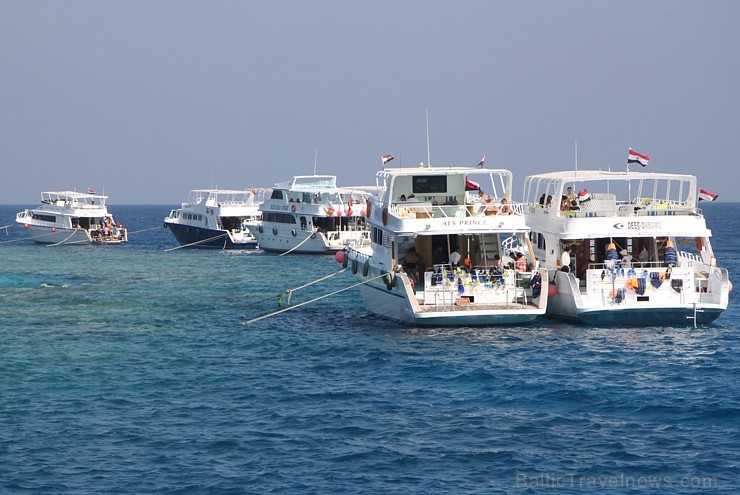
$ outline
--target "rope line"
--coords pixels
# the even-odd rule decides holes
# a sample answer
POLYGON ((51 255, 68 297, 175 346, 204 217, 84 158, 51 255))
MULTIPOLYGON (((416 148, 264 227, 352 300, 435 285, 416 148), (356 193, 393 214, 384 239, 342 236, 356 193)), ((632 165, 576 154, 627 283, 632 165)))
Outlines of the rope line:
POLYGON ((316 230, 312 230, 310 234, 302 241, 300 243, 289 250, 285 252, 280 254, 279 256, 283 256, 288 254, 298 248, 310 239, 312 235, 316 233, 316 230))
POLYGON ((165 249, 165 252, 167 252, 187 247, 203 243, 223 237, 228 235, 228 233, 224 233, 207 239, 206 239, 187 244, 178 246, 171 248, 165 249))
POLYGON ((296 288, 288 289, 284 291, 264 299, 259 300, 249 304, 245 307, 250 307, 264 302, 269 301, 284 294, 289 295, 294 292, 309 286, 337 275, 343 273, 347 268, 343 268, 338 271, 332 274, 325 276, 296 288))
POLYGON ((383 277, 386 274, 382 274, 375 277, 332 292, 298 304, 255 318, 240 323, 243 325, 247 325, 285 312, 317 301, 345 291, 373 281, 383 277))

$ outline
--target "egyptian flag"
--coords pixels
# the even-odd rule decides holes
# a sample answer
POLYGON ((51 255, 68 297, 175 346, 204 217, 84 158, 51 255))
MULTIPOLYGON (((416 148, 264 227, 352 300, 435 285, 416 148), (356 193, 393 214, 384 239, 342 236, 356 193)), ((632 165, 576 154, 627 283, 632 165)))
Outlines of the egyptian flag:
POLYGON ((486 157, 485 154, 484 154, 477 166, 479 168, 483 168, 484 166, 486 157))
POLYGON ((466 191, 479 190, 480 190, 480 185, 476 182, 469 180, 466 176, 466 180, 465 189, 466 191))
POLYGON ((639 153, 635 151, 630 148, 629 150, 627 163, 638 163, 644 167, 648 166, 649 160, 649 156, 639 153))
POLYGON ((711 193, 708 191, 704 189, 700 189, 699 192, 699 198, 698 196, 699 201, 703 200, 708 201, 715 201, 718 197, 718 195, 711 193))
POLYGON ((382 155, 381 158, 382 164, 383 166, 390 161, 394 159, 394 156, 392 155, 382 155))

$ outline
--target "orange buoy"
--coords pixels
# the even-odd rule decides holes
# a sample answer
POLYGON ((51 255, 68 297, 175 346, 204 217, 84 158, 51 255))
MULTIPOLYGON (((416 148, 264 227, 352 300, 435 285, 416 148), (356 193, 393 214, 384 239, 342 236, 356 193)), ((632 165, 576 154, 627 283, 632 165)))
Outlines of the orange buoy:
POLYGON ((335 259, 337 263, 342 264, 344 261, 345 254, 344 251, 338 251, 335 256, 335 259))
POLYGON ((57 230, 56 227, 52 227, 51 231, 54 232, 58 231, 57 230))
POLYGON ((334 214, 334 210, 331 208, 330 208, 326 210, 328 216, 332 216, 334 214))
POLYGON ((548 296, 550 297, 554 297, 556 294, 557 296, 558 290, 556 284, 549 284, 548 289, 548 296))
POLYGON ((24 228, 27 228, 25 229, 29 228, 29 224, 27 222, 25 225, 24 223, 24 228))

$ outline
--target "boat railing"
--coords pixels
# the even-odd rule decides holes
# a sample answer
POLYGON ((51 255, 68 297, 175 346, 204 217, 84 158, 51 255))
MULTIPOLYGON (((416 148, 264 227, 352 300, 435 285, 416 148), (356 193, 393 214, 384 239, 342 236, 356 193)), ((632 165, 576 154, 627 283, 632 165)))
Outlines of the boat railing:
POLYGON ((499 271, 483 267, 470 269, 461 268, 449 269, 449 265, 437 265, 424 271, 423 286, 425 305, 459 305, 463 300, 467 300, 465 304, 503 304, 507 305, 518 302, 526 305, 532 301, 532 279, 535 272, 521 272, 510 269, 499 271))
POLYGON ((509 203, 503 204, 499 203, 487 204, 482 203, 454 204, 437 204, 426 202, 418 202, 409 201, 405 202, 393 202, 388 210, 390 214, 402 219, 437 218, 457 218, 512 215, 523 215, 525 206, 521 203, 509 203))
POLYGON ((538 204, 528 203, 524 208, 528 214, 556 215, 561 217, 570 218, 615 217, 675 216, 702 216, 700 209, 684 202, 672 201, 663 201, 639 200, 631 202, 621 202, 610 199, 593 199, 576 206, 561 210, 555 205, 549 207, 538 204))

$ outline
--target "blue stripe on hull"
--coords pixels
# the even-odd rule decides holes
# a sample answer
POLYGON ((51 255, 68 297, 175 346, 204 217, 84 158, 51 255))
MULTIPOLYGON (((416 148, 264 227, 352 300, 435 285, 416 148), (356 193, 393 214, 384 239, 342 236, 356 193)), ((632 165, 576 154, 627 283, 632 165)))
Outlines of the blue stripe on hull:
POLYGON ((241 243, 236 243, 232 242, 226 231, 207 229, 193 226, 170 223, 165 223, 166 227, 170 229, 178 242, 182 245, 197 243, 189 247, 200 248, 233 249, 257 249, 257 240, 249 242, 241 243), (213 238, 218 236, 222 236, 206 242, 198 242, 203 240, 213 238))
MULTIPOLYGON (((642 309, 631 310, 623 309, 615 311, 591 311, 579 313, 580 322, 588 325, 599 326, 643 327, 652 326, 693 326, 694 309, 662 308, 652 308, 648 310, 642 309)), ((697 325, 703 325, 711 323, 719 317, 724 310, 718 309, 705 309, 696 313, 697 325)))

